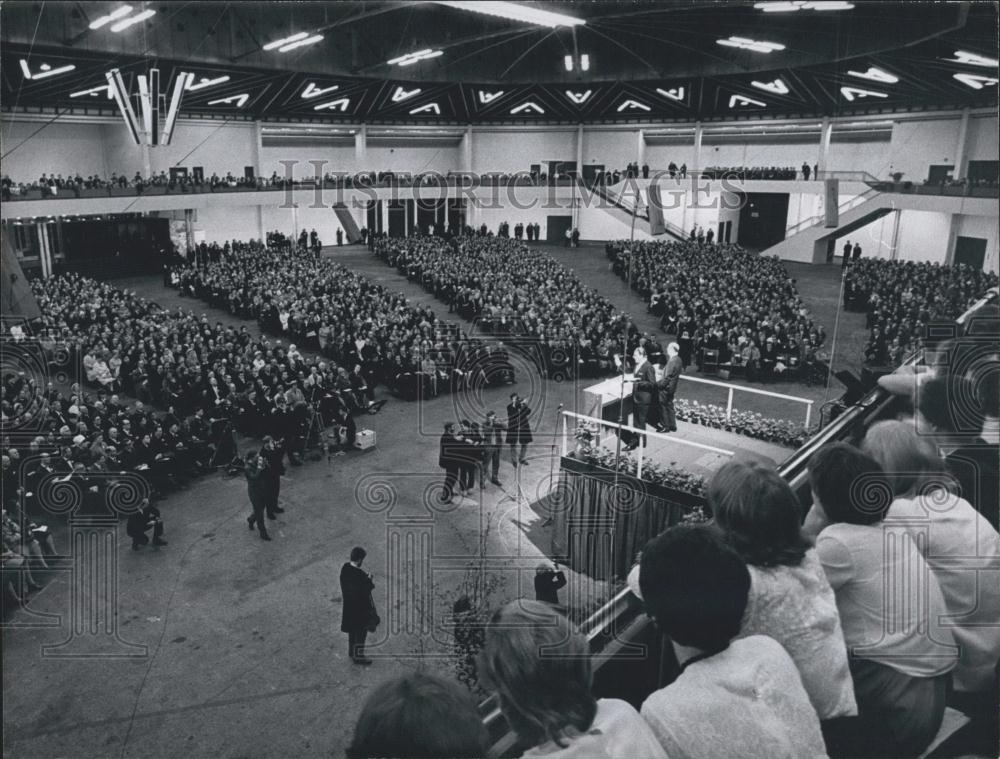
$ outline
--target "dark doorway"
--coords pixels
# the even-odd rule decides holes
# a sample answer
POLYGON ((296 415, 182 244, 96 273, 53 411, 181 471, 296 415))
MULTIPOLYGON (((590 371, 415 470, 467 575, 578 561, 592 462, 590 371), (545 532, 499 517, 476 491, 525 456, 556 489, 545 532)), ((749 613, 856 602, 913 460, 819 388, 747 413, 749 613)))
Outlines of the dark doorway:
POLYGON ((566 231, 572 229, 572 216, 553 216, 551 215, 547 217, 546 230, 546 242, 562 244, 565 242, 566 231))
POLYGON ((388 201, 388 237, 406 237, 406 209, 403 201, 399 200, 394 200, 388 201))
POLYGON ((452 234, 458 234, 462 232, 466 224, 466 219, 465 202, 464 198, 453 198, 448 200, 447 219, 447 224, 452 234))
POLYGON ((180 179, 186 178, 188 175, 188 169, 185 167, 170 167, 169 172, 169 177, 171 181, 176 181, 180 179))
POLYGON ((955 165, 930 165, 928 169, 928 182, 932 184, 940 184, 953 177, 955 165))
POLYGON ((954 265, 964 264, 977 271, 981 271, 984 265, 987 243, 987 239, 958 236, 955 244, 954 265))
POLYGON ((785 238, 789 197, 786 193, 747 193, 745 202, 740 211, 738 234, 738 242, 744 246, 761 250, 780 242, 785 238))
POLYGON ((974 161, 970 160, 968 164, 967 178, 973 182, 995 182, 1000 176, 1000 161, 992 160, 982 160, 974 161))
POLYGON ((244 178, 250 180, 255 180, 255 171, 254 167, 250 166, 244 166, 244 178))
POLYGON ((380 209, 376 200, 368 200, 366 211, 366 225, 371 235, 381 231, 380 216, 380 209))
POLYGON ((606 167, 602 164, 584 164, 582 168, 582 176, 584 183, 588 186, 592 186, 597 176, 603 172, 606 167))
POLYGON ((204 183, 204 168, 200 166, 196 166, 192 168, 193 180, 197 183, 204 183))

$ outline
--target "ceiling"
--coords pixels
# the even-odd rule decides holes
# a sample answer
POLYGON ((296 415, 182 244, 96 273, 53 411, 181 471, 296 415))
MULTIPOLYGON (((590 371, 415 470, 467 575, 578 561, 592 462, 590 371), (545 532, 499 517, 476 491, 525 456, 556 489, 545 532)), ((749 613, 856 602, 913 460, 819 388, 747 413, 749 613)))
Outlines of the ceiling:
POLYGON ((96 19, 121 7, 123 2, 11 2, 0 6, 0 49, 3 108, 116 113, 104 88, 106 70, 119 67, 131 92, 137 92, 137 76, 155 67, 161 71, 161 92, 169 93, 175 75, 193 71, 195 88, 185 93, 181 111, 190 115, 301 121, 305 120, 383 123, 542 123, 757 118, 996 104, 997 4, 851 1, 849 9, 767 12, 751 2, 708 2, 704 0, 517 3, 576 17, 582 24, 549 28, 429 2, 132 2, 128 19, 144 11, 156 14, 117 33, 111 23, 97 29, 88 28, 96 19), (296 33, 321 36, 317 42, 284 52, 264 46, 296 33), (767 53, 717 44, 731 36, 785 46, 767 53), (442 51, 435 57, 405 66, 388 64, 394 58, 421 50, 442 51), (987 58, 976 63, 955 55, 958 50, 987 58), (589 70, 582 71, 582 55, 589 58, 589 70))

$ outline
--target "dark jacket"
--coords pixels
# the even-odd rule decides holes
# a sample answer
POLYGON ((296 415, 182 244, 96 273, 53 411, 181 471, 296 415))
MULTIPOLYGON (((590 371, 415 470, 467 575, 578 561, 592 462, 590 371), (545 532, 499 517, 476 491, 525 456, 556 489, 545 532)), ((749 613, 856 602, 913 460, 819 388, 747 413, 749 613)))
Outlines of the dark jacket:
POLYGON ((266 469, 262 469, 258 467, 255 461, 251 460, 246 462, 245 473, 248 485, 248 494, 252 505, 255 511, 264 510, 268 504, 270 490, 271 486, 267 478, 266 469))
POLYGON ((683 363, 679 356, 674 356, 667 359, 664 378, 665 386, 664 388, 671 398, 676 394, 679 379, 683 371, 683 363))
POLYGON ((457 469, 461 464, 462 443, 452 435, 447 433, 443 433, 440 438, 439 445, 439 467, 446 469, 457 469))
POLYGON ((348 562, 342 566, 340 577, 340 583, 343 602, 343 608, 341 628, 341 632, 350 632, 363 628, 368 624, 374 605, 371 593, 374 588, 374 582, 364 570, 348 562))
POLYGON ((655 372, 650 362, 646 362, 636 371, 632 391, 634 406, 644 406, 648 407, 652 402, 656 384, 655 372))
POLYGON ((149 522, 160 518, 160 513, 158 509, 151 505, 147 505, 146 507, 131 514, 128 518, 126 525, 126 532, 128 536, 134 539, 140 537, 149 529, 149 522))
POLYGON ((945 459, 945 464, 948 470, 958 481, 962 497, 970 503, 995 529, 999 529, 1000 513, 1000 447, 989 444, 981 439, 976 443, 963 446, 952 451, 945 459))
POLYGON ((565 586, 567 582, 565 575, 562 571, 557 571, 553 569, 544 572, 536 573, 534 581, 536 600, 542 602, 559 605, 558 590, 565 586))
POLYGON ((529 419, 531 411, 525 404, 522 403, 517 406, 508 403, 507 410, 507 442, 510 444, 526 444, 532 442, 533 438, 531 433, 529 419))

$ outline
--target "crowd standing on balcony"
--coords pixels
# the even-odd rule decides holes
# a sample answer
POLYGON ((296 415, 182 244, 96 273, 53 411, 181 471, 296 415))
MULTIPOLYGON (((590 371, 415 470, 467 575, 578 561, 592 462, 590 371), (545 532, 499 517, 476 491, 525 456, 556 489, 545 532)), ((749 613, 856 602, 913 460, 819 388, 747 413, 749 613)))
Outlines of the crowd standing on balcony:
POLYGON ((907 355, 919 346, 927 325, 952 321, 999 281, 995 272, 988 273, 963 264, 946 266, 935 263, 866 258, 854 261, 847 269, 844 291, 844 304, 848 309, 866 311, 866 323, 870 336, 864 351, 864 362, 878 366, 898 366, 907 355))

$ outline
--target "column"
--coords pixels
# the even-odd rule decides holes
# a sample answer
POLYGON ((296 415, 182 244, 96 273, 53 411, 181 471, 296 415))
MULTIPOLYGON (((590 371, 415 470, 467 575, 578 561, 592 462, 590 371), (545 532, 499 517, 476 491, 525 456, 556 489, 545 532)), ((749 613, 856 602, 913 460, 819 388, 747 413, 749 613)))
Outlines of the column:
POLYGON ((644 130, 640 128, 637 131, 637 135, 636 160, 641 167, 645 162, 645 152, 646 144, 644 130))
POLYGON ((188 250, 193 250, 195 246, 194 227, 194 213, 193 209, 185 209, 184 212, 185 232, 186 236, 186 243, 188 250))
POLYGON ((45 280, 52 275, 52 260, 48 237, 48 222, 38 222, 36 226, 40 259, 42 270, 42 275, 45 280))
POLYGON ((266 234, 265 230, 263 210, 262 206, 258 205, 256 208, 256 212, 258 232, 259 239, 266 241, 266 234))
POLYGON ((461 147, 460 166, 459 168, 461 172, 473 172, 472 159, 472 146, 473 134, 472 127, 468 125, 462 139, 461 147))
POLYGON ((694 145, 694 170, 698 171, 702 170, 702 149, 703 127, 700 121, 695 124, 694 145))
POLYGON ((579 193, 583 175, 582 169, 583 163, 583 155, 584 129, 582 124, 578 125, 576 140, 576 180, 573 185, 572 222, 574 228, 579 228, 580 223, 579 218, 579 193))
POLYGON ((262 122, 258 120, 254 122, 254 140, 253 161, 254 169, 258 178, 263 177, 264 171, 262 164, 262 133, 262 122))
POLYGON ((953 176, 956 180, 965 178, 967 172, 966 159, 967 138, 970 115, 969 107, 963 109, 959 127, 959 131, 956 143, 954 162, 954 169, 953 176))
POLYGON ((821 125, 821 135, 819 149, 818 162, 817 160, 820 176, 824 176, 827 169, 827 165, 832 132, 832 124, 829 117, 823 117, 821 125))
POLYGON ((362 124, 355 133, 355 159, 357 171, 367 171, 370 167, 367 166, 367 140, 366 125, 362 124))
POLYGON ((151 154, 150 147, 144 139, 140 145, 142 164, 142 175, 144 179, 150 178, 152 174, 151 161, 151 154))

